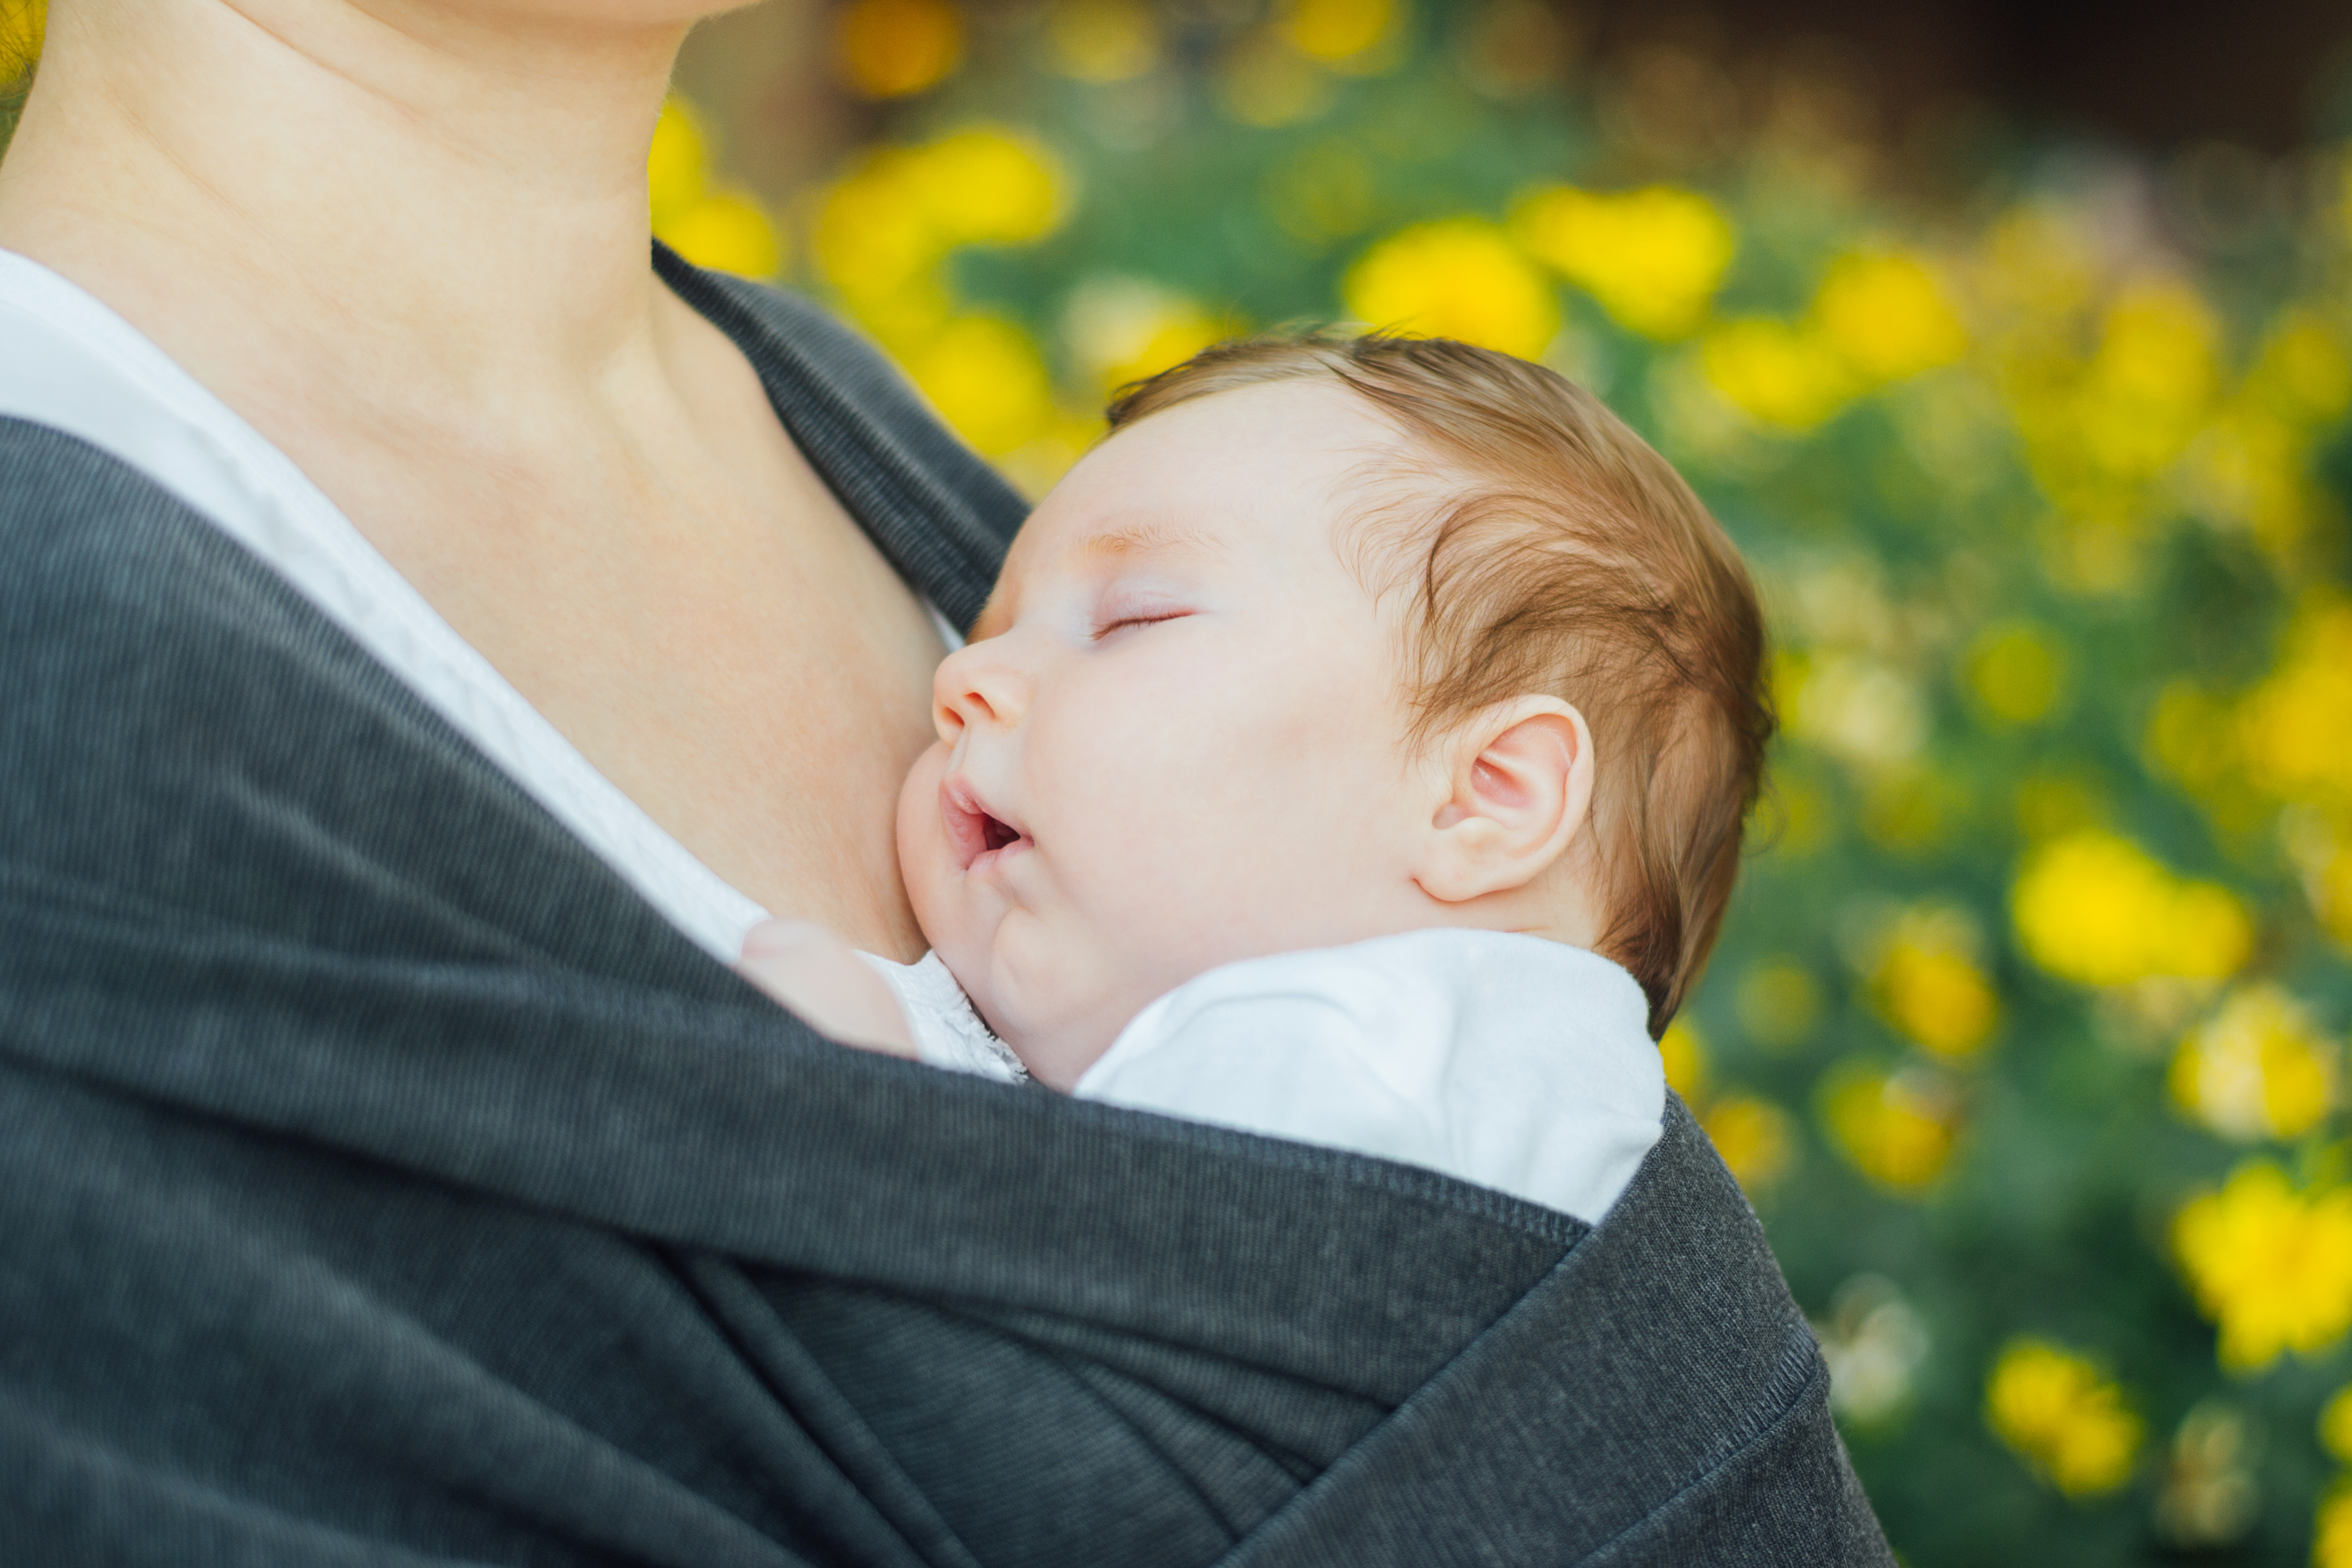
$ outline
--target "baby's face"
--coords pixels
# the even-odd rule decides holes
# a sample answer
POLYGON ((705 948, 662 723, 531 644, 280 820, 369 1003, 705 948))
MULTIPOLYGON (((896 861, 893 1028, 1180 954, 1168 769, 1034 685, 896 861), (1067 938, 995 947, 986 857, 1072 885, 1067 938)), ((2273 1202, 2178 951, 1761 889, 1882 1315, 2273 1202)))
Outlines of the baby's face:
POLYGON ((1343 386, 1302 381, 1219 393, 1150 416, 1096 448, 1041 504, 1017 540, 973 642, 940 665, 934 688, 940 740, 913 768, 899 802, 902 873, 926 933, 986 1017, 1043 1081, 1066 1089, 1148 1001, 1212 967, 1248 956, 1343 943, 1427 923, 1408 857, 1426 791, 1417 791, 1394 630, 1335 548, 1334 531, 1364 459, 1398 437, 1343 386))

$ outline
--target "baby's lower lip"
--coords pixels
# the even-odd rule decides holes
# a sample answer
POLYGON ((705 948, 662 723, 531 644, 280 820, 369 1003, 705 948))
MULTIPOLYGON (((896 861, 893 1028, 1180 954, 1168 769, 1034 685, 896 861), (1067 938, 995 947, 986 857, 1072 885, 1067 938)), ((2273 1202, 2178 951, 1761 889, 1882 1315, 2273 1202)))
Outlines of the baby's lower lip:
POLYGON ((961 869, 968 873, 994 866, 1028 847, 1031 840, 989 813, 968 789, 951 779, 942 782, 940 795, 941 820, 952 852, 961 869))
POLYGON ((971 861, 967 869, 969 874, 978 874, 1002 869, 1007 862, 1030 849, 1030 841, 1024 837, 996 848, 984 850, 971 861))

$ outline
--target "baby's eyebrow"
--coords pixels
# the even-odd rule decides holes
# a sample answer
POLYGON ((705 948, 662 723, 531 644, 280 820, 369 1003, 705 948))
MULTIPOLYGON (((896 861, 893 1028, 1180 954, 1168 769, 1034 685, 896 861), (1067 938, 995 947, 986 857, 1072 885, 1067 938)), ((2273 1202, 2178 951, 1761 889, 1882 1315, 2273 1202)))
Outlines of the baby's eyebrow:
POLYGON ((1089 536, 1079 544, 1076 554, 1086 561, 1105 556, 1126 557, 1151 553, 1223 554, 1224 542, 1210 532, 1188 525, 1170 523, 1142 522, 1107 530, 1089 536))

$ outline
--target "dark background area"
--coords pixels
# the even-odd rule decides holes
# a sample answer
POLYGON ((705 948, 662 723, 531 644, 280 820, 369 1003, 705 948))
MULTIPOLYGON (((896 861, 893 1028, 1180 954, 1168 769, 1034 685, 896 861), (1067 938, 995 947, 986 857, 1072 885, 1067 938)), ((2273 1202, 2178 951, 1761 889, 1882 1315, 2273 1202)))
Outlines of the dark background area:
POLYGON ((2352 6, 2342 0, 2277 0, 2231 5, 2203 0, 2153 0, 2130 7, 2032 0, 1728 0, 1707 5, 1662 6, 1639 0, 1587 0, 1559 8, 1582 36, 1595 63, 1667 42, 1732 62, 1811 50, 1861 79, 1889 131, 1901 135, 1919 120, 1969 101, 1993 108, 2032 132, 2122 141, 2165 152, 2203 141, 2229 142, 2272 153, 2352 132, 2352 6))

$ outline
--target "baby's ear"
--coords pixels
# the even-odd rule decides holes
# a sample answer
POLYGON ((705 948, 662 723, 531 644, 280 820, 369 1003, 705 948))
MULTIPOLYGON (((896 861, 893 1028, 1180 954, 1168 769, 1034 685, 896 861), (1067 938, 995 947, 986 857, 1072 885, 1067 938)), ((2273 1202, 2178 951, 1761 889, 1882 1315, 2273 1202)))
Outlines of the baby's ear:
POLYGON ((1585 823, 1592 788, 1594 766, 1589 726, 1578 710, 1552 697, 1529 696, 1495 706, 1454 731, 1437 760, 1445 767, 1445 796, 1434 813, 1415 879, 1425 892, 1444 902, 1455 903, 1520 887, 1541 874, 1559 858, 1585 823))

